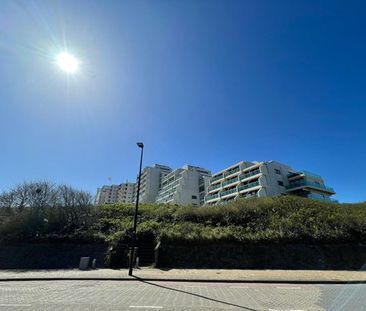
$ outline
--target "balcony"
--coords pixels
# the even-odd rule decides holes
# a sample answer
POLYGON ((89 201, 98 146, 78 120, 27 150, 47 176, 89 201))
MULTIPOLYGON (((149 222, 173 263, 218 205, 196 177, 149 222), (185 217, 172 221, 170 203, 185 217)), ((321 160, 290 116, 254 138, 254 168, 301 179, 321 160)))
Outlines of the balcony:
POLYGON ((254 182, 242 185, 238 187, 238 191, 246 190, 247 189, 258 186, 260 185, 259 181, 255 181, 257 182, 254 182))
POLYGON ((302 173, 306 176, 307 176, 317 179, 321 179, 322 181, 322 177, 320 175, 307 171, 302 171, 302 173))
POLYGON ((302 173, 300 172, 292 172, 288 174, 287 173, 287 178, 290 179, 294 177, 298 177, 301 176, 302 173))
POLYGON ((311 172, 305 171, 301 171, 299 172, 294 172, 290 173, 287 175, 288 179, 290 179, 296 177, 301 177, 306 176, 311 177, 315 179, 319 179, 322 180, 322 177, 319 175, 311 172))
POLYGON ((244 197, 249 198, 258 197, 258 194, 256 193, 252 193, 254 194, 249 194, 246 196, 244 197))
POLYGON ((222 174, 212 177, 211 182, 214 182, 218 180, 223 178, 224 177, 223 174, 222 174))
POLYGON ((214 194, 212 195, 208 195, 205 200, 207 201, 212 200, 218 198, 219 198, 219 194, 214 194))
POLYGON ((238 181, 239 181, 239 178, 237 177, 230 179, 222 183, 222 185, 223 187, 229 185, 238 181))
POLYGON ((240 167, 236 167, 238 168, 232 169, 224 173, 225 178, 226 177, 231 175, 235 173, 240 171, 240 167))
POLYGON ((332 193, 334 194, 335 192, 333 188, 326 186, 323 184, 321 184, 313 182, 308 181, 303 179, 295 182, 291 182, 287 187, 286 185, 286 189, 291 190, 296 189, 294 188, 306 187, 306 186, 314 188, 323 190, 327 192, 332 193))
POLYGON ((209 188, 208 191, 210 192, 219 188, 221 188, 221 183, 217 184, 216 184, 212 186, 212 184, 209 188))
POLYGON ((240 180, 246 179, 247 178, 261 173, 259 169, 256 169, 256 170, 243 174, 240 176, 240 180))
POLYGON ((222 197, 230 194, 238 192, 237 191, 237 189, 235 188, 228 190, 220 193, 220 197, 222 197))
POLYGON ((325 197, 319 194, 311 193, 306 197, 311 199, 318 200, 327 202, 331 202, 338 203, 338 201, 327 196, 325 196, 325 197))

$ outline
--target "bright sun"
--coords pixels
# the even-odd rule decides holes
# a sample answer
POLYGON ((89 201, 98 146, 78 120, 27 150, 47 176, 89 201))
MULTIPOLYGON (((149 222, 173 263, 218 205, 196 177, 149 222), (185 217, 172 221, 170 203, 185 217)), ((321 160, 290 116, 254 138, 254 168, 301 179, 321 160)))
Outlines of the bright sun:
POLYGON ((56 63, 60 68, 61 69, 66 72, 72 74, 72 73, 76 73, 78 71, 80 62, 79 61, 77 58, 67 52, 60 52, 56 57, 56 63))

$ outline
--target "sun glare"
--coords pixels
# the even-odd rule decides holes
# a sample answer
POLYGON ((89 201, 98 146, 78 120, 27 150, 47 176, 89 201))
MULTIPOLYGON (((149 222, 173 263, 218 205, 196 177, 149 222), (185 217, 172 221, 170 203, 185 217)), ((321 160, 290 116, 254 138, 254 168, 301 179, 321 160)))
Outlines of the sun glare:
POLYGON ((79 64, 80 64, 79 60, 74 56, 73 55, 66 52, 60 52, 56 57, 56 63, 59 67, 62 70, 68 73, 72 74, 77 72, 79 68, 79 64))

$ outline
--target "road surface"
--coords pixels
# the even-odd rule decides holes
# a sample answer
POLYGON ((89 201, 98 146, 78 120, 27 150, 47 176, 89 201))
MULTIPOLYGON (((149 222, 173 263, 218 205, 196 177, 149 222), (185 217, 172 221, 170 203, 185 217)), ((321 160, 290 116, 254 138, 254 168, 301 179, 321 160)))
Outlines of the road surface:
POLYGON ((366 310, 366 284, 330 285, 259 284, 247 283, 211 283, 120 281, 93 281, 20 281, 0 282, 0 310, 95 310, 148 310, 269 310, 273 311, 278 310, 366 310))

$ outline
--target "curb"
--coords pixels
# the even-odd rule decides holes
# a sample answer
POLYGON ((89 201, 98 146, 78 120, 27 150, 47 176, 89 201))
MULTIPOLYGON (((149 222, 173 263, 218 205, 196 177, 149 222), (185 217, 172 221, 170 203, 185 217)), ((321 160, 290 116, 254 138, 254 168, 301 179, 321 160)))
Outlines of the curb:
POLYGON ((345 284, 366 284, 366 280, 353 280, 349 281, 341 280, 280 280, 272 279, 274 280, 262 279, 251 280, 225 279, 185 279, 163 278, 143 278, 137 277, 127 278, 129 277, 121 278, 85 277, 63 277, 41 278, 33 277, 35 278, 1 278, 0 282, 9 282, 32 281, 129 281, 152 282, 183 282, 206 283, 247 283, 260 284, 258 283, 267 284, 345 284))

